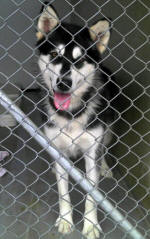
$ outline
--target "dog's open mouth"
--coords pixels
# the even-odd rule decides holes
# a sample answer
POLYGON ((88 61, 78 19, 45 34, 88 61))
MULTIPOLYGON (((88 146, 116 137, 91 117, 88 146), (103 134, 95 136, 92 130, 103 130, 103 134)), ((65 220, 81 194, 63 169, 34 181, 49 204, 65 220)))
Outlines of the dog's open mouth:
POLYGON ((54 92, 54 104, 56 108, 56 109, 63 110, 67 110, 69 107, 71 99, 71 94, 67 93, 66 94, 57 92, 54 92))

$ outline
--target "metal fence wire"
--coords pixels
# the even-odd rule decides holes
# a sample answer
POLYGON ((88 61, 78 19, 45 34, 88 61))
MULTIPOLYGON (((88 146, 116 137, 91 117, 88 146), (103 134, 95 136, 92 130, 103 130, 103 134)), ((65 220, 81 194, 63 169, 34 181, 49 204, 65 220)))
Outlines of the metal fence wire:
MULTIPOLYGON (((6 239, 33 239, 86 238, 90 239, 103 238, 107 239, 134 238, 150 238, 150 154, 149 149, 150 133, 150 93, 149 89, 150 67, 149 25, 150 19, 150 4, 148 0, 130 0, 126 1, 120 0, 61 0, 51 0, 46 3, 41 0, 1 0, 0 5, 0 239, 6 239), (62 153, 60 148, 56 148, 56 155, 52 153, 50 146, 54 143, 49 140, 49 144, 41 131, 44 125, 42 104, 43 99, 40 93, 43 87, 42 76, 37 64, 39 57, 36 44, 36 38, 37 24, 42 6, 46 8, 47 4, 53 6, 57 11, 60 22, 75 23, 81 26, 81 31, 86 27, 90 28, 97 21, 104 18, 110 21, 111 35, 110 41, 101 61, 103 65, 111 70, 108 81, 113 81, 119 90, 115 96, 113 106, 117 116, 110 127, 106 125, 105 132, 110 130, 113 137, 111 143, 106 147, 101 143, 104 149, 103 156, 97 160, 97 168, 100 174, 102 166, 106 166, 104 175, 100 175, 98 184, 95 189, 86 178, 84 160, 81 158, 71 161, 67 159, 61 160, 62 153), (72 206, 74 227, 70 234, 59 233, 55 223, 59 215, 59 198, 54 166, 56 160, 73 176, 69 178, 69 192, 72 206), (93 232, 86 235, 82 233, 84 218, 85 201, 88 193, 97 201, 98 223, 102 229, 99 235, 93 232)), ((91 226, 93 222, 89 220, 91 226)))

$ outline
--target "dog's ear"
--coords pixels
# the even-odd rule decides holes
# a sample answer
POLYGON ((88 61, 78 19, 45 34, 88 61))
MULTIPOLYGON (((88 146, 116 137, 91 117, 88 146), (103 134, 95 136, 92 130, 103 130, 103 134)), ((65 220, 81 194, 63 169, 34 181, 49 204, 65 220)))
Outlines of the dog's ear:
POLYGON ((109 22, 106 20, 101 20, 99 21, 91 27, 90 28, 89 30, 90 34, 92 40, 95 41, 98 49, 101 54, 105 51, 109 41, 110 36, 110 32, 109 27, 110 29, 109 22))
POLYGON ((52 6, 46 6, 46 8, 43 8, 43 10, 40 17, 39 17, 37 26, 38 32, 36 34, 38 40, 40 40, 44 35, 45 34, 46 34, 52 30, 52 29, 56 27, 59 21, 58 17, 56 13, 56 12, 52 6))

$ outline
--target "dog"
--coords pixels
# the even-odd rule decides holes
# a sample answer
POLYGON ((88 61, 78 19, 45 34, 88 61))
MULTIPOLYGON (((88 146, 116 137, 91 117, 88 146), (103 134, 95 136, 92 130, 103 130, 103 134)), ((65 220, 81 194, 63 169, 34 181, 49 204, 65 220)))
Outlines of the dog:
MULTIPOLYGON (((108 21, 104 19, 100 20, 90 27, 81 27, 74 24, 63 23, 60 21, 55 9, 50 5, 45 5, 38 20, 37 27, 37 46, 39 53, 38 65, 41 71, 42 80, 46 89, 47 95, 44 96, 45 100, 44 110, 47 120, 44 129, 45 134, 63 155, 68 158, 75 157, 80 154, 84 157, 86 174, 87 179, 92 183, 95 188, 98 184, 99 178, 99 173, 97 167, 97 160, 101 161, 101 175, 112 176, 112 173, 107 164, 103 156, 105 147, 108 143, 110 138, 107 125, 111 123, 114 118, 114 110, 111 103, 114 96, 112 84, 109 71, 102 66, 101 56, 106 49, 110 38, 110 25, 108 21)), ((68 191, 68 175, 62 167, 56 161, 55 167, 59 196, 59 216, 56 223, 59 232, 65 234, 70 233, 73 229, 72 209, 70 197, 68 191)), ((89 239, 95 239, 100 237, 101 228, 98 222, 96 204, 90 195, 86 195, 84 221, 82 234, 89 239)))

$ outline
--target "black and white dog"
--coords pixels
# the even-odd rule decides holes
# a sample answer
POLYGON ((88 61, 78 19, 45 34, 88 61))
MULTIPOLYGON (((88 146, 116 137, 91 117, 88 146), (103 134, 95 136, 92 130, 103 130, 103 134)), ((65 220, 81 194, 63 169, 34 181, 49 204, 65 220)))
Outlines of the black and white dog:
MULTIPOLYGON (((48 117, 48 121, 45 127, 45 133, 54 145, 67 157, 77 156, 80 152, 84 156, 85 162, 86 176, 94 186, 98 186, 99 174, 96 165, 96 161, 101 158, 101 175, 111 176, 111 172, 102 156, 102 152, 108 140, 106 127, 108 123, 112 121, 113 115, 113 110, 111 107, 111 101, 114 95, 110 79, 109 74, 101 64, 101 54, 105 51, 110 37, 109 24, 108 20, 101 20, 89 28, 82 28, 76 25, 69 24, 60 22, 55 10, 52 6, 47 6, 43 9, 37 25, 38 30, 37 35, 38 40, 37 45, 40 53, 38 62, 42 75, 43 80, 49 94, 45 101, 45 112, 48 117)), ((68 176, 64 169, 56 163, 55 168, 58 186, 60 214, 56 222, 59 232, 64 233, 70 233, 73 227, 72 210, 70 199, 68 192, 68 176)), ((88 239, 94 239, 99 238, 101 228, 98 222, 96 205, 93 199, 88 195, 86 196, 83 233, 88 239)))

